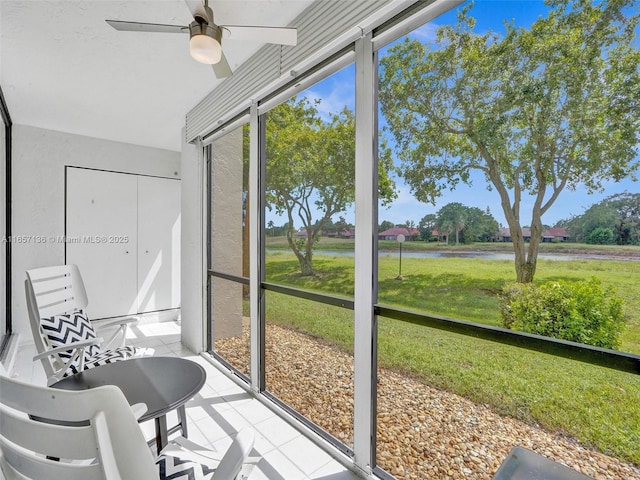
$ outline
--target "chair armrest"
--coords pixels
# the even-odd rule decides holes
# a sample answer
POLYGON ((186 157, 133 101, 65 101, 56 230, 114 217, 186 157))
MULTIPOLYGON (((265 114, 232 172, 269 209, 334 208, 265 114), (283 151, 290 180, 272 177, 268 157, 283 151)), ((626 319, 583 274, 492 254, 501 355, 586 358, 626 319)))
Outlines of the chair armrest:
POLYGON ((75 350, 89 346, 95 345, 99 345, 104 340, 101 338, 94 338, 76 342, 74 342, 68 345, 61 346, 52 348, 44 352, 38 354, 33 357, 33 361, 40 360, 49 356, 54 355, 60 352, 66 352, 70 350, 75 350))
POLYGON ((91 321, 95 328, 96 332, 100 332, 105 331, 110 328, 118 327, 111 335, 103 346, 101 347, 105 349, 109 349, 120 346, 125 346, 125 344, 129 327, 138 323, 138 318, 134 317, 125 317, 113 319, 97 320, 91 321))
POLYGON ((147 412, 148 408, 146 404, 141 402, 142 403, 138 403, 131 405, 131 408, 133 412, 135 417, 137 420, 143 415, 147 412))
POLYGON ((210 462, 219 462, 222 458, 225 452, 218 452, 213 449, 213 447, 205 447, 182 436, 179 436, 169 441, 169 443, 159 454, 175 455, 192 461, 212 466, 210 462))
POLYGON ((92 320, 91 322, 96 329, 100 329, 108 327, 115 325, 132 325, 138 323, 138 318, 134 317, 125 317, 121 318, 98 320, 92 320))

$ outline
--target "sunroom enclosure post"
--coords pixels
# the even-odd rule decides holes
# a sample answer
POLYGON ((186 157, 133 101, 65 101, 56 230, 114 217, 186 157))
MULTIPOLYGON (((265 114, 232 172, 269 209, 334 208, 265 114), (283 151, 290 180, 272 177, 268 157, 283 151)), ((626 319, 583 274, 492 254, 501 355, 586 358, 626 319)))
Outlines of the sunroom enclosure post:
POLYGON ((264 144, 263 126, 258 115, 257 105, 255 102, 250 108, 249 173, 249 191, 255 193, 249 197, 250 239, 250 270, 249 274, 250 284, 250 373, 251 387, 256 393, 264 388, 265 367, 264 362, 264 297, 261 288, 265 262, 262 245, 264 239, 263 230, 263 211, 260 207, 264 205, 263 162, 264 155, 260 155, 260 150, 264 144))
POLYGON ((374 99, 376 77, 371 32, 356 40, 356 121, 355 196, 356 200, 355 217, 356 233, 355 237, 354 334, 354 462, 357 467, 370 474, 374 466, 376 384, 374 380, 376 373, 375 361, 376 341, 373 308, 377 295, 377 268, 376 247, 377 210, 377 126, 374 99))

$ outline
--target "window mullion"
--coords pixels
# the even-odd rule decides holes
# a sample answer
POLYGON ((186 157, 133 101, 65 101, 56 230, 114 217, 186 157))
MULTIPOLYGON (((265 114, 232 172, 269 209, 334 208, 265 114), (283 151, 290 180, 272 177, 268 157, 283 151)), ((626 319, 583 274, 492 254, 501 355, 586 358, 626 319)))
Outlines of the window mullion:
POLYGON ((261 133, 257 104, 253 103, 250 109, 249 181, 249 192, 254 193, 249 195, 250 241, 250 357, 251 386, 253 390, 257 392, 264 388, 264 303, 263 296, 260 286, 264 273, 263 235, 264 189, 262 183, 263 159, 259 152, 265 137, 261 133))
POLYGON ((357 467, 369 474, 374 466, 375 438, 375 353, 376 343, 373 310, 373 306, 376 300, 376 264, 375 259, 377 216, 377 170, 376 147, 377 143, 375 97, 375 75, 373 51, 370 32, 356 42, 356 156, 355 194, 356 198, 355 224, 357 229, 355 237, 355 286, 354 319, 355 325, 354 366, 354 461, 357 467))

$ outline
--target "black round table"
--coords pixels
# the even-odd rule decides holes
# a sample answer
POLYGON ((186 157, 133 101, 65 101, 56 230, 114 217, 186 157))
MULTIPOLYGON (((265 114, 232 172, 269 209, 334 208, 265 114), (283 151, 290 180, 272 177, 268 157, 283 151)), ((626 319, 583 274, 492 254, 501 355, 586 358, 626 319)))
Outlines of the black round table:
POLYGON ((142 422, 154 419, 156 428, 156 444, 158 452, 167 445, 169 435, 181 428, 183 437, 187 437, 187 420, 184 404, 200 391, 206 380, 206 373, 202 366, 192 361, 177 357, 142 357, 112 363, 95 367, 65 378, 50 387, 68 390, 83 390, 106 385, 114 385, 119 387, 130 404, 145 403, 148 409, 137 421, 142 422), (167 430, 166 413, 177 408, 178 424, 167 430))

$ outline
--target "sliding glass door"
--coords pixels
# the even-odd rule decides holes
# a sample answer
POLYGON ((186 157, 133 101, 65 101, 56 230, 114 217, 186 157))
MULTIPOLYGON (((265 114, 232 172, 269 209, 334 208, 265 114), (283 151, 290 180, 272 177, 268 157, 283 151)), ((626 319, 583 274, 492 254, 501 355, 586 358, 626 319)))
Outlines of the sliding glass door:
POLYGON ((353 206, 355 199, 355 158, 354 65, 350 64, 264 113, 265 173, 265 281, 263 285, 265 304, 265 391, 323 433, 330 441, 348 450, 353 447, 353 352, 354 336, 353 313, 349 306, 353 297, 354 260, 353 249, 355 231, 353 206))
POLYGON ((420 2, 365 28, 329 56, 251 103, 250 109, 208 135, 210 215, 209 248, 210 337, 212 353, 245 379, 257 394, 273 402, 340 450, 361 470, 387 478, 491 478, 514 445, 524 446, 596 478, 638 476, 640 421, 638 265, 638 126, 636 86, 638 49, 637 19, 629 8, 602 13, 582 2, 567 10, 561 5, 506 2, 420 2), (602 23, 589 20, 598 16, 610 25, 593 38, 585 34, 602 23), (600 53, 584 44, 584 37, 600 43, 600 53))

